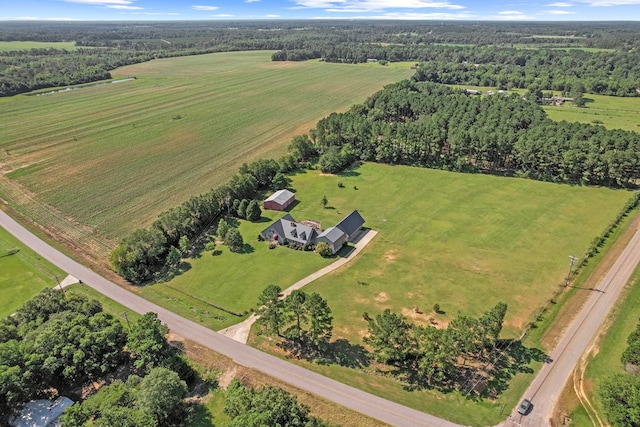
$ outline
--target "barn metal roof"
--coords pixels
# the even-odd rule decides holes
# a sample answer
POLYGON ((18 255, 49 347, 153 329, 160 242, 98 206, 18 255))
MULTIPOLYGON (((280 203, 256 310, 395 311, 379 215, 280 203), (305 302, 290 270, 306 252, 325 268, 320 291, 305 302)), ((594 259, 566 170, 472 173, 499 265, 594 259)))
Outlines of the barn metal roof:
POLYGON ((274 201, 279 204, 282 205, 285 203, 295 195, 291 191, 284 189, 282 189, 277 191, 270 196, 265 200, 265 202, 270 201, 274 201))

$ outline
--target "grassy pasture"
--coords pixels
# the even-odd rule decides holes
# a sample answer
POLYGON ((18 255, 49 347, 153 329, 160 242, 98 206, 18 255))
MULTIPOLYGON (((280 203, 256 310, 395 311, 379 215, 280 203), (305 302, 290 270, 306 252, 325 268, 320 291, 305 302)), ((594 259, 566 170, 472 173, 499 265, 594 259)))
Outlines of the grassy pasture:
MULTIPOLYGON (((295 217, 313 217, 328 225, 356 207, 365 218, 367 226, 379 231, 378 235, 360 255, 345 267, 304 287, 305 292, 317 292, 327 299, 334 315, 334 338, 347 338, 352 344, 361 344, 367 328, 361 314, 366 311, 373 317, 387 308, 404 314, 416 322, 424 324, 432 318, 442 326, 459 313, 478 316, 501 300, 509 304, 503 337, 517 337, 537 307, 545 303, 566 277, 570 254, 582 254, 594 237, 601 232, 630 196, 626 191, 554 184, 514 178, 463 174, 416 168, 368 163, 341 176, 326 176, 314 171, 297 175, 293 182, 299 204, 291 211, 295 217), (328 209, 317 208, 323 196, 328 198, 328 209), (432 308, 437 302, 445 313, 434 315, 432 308)), ((381 375, 362 373, 336 365, 325 366, 293 361, 323 374, 376 394, 466 425, 491 425, 501 420, 500 405, 512 408, 534 374, 517 374, 508 390, 495 402, 473 402, 456 393, 441 394, 432 390, 407 391, 399 381, 381 375)), ((270 345, 258 337, 252 337, 252 344, 270 350, 270 345)))
POLYGON ((75 46, 75 42, 47 42, 25 41, 0 41, 0 52, 4 52, 21 50, 54 48, 55 49, 63 49, 71 51, 74 51, 78 48, 75 46))
POLYGON ((544 303, 566 276, 570 254, 581 255, 594 237, 600 233, 631 196, 627 191, 553 184, 522 179, 452 173, 444 171, 367 163, 346 176, 320 176, 315 172, 297 175, 293 182, 300 204, 292 210, 295 217, 314 217, 328 225, 355 207, 361 212, 370 227, 379 231, 379 235, 350 265, 310 284, 307 290, 321 293, 333 308, 337 335, 358 343, 367 325, 361 318, 364 311, 374 315, 389 307, 423 323, 433 316, 437 321, 445 323, 459 313, 477 316, 501 301, 507 302, 506 336, 517 336, 535 309, 544 303), (324 194, 334 209, 318 209, 318 204, 324 194), (432 308, 436 302, 446 314, 433 315, 432 308), (337 182, 342 182, 345 188, 338 188, 337 182), (424 314, 415 314, 416 306, 424 314))
POLYGON ((61 280, 65 277, 63 272, 52 265, 18 241, 4 229, 0 227, 0 291, 2 295, 0 299, 0 317, 5 317, 11 314, 25 302, 40 292, 43 288, 56 286, 55 275, 61 280), (18 251, 11 254, 14 250, 18 251))
POLYGON ((583 123, 600 124, 611 129, 622 129, 636 132, 640 132, 640 98, 617 97, 589 94, 585 94, 585 108, 579 108, 570 103, 560 106, 544 106, 546 113, 552 120, 559 121, 579 122, 583 123))
POLYGON ((226 180, 242 163, 268 156, 280 156, 293 136, 306 132, 322 117, 360 102, 386 84, 410 76, 412 70, 389 67, 349 67, 344 65, 308 62, 292 63, 270 62, 270 52, 240 52, 165 59, 124 67, 113 72, 114 78, 136 76, 138 80, 43 96, 18 96, 0 104, 3 120, 0 132, 0 195, 19 206, 24 197, 58 209, 60 218, 71 218, 96 229, 100 235, 116 240, 136 228, 147 225, 162 211, 177 205, 190 196, 204 192, 226 180))

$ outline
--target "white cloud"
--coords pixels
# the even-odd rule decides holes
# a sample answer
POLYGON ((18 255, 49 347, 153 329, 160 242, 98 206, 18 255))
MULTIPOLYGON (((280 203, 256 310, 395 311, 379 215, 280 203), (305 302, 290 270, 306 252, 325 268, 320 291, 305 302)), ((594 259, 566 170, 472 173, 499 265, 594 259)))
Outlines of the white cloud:
POLYGON ((265 16, 268 18, 279 18, 280 16, 281 15, 273 14, 269 14, 265 16))
POLYGON ((253 3, 258 2, 261 0, 245 0, 246 3, 253 3))
POLYGON ((640 5, 640 0, 576 0, 578 1, 589 4, 590 6, 599 7, 617 6, 632 5, 640 5))
POLYGON ((106 7, 108 8, 122 10, 143 10, 143 7, 124 5, 107 5, 106 7))
POLYGON ((531 16, 527 15, 520 11, 506 10, 508 11, 502 11, 498 12, 498 14, 494 16, 489 16, 485 19, 494 20, 534 20, 535 18, 531 16))
POLYGON ((195 10, 202 11, 213 11, 219 9, 219 7, 217 6, 199 5, 194 5, 191 7, 195 10))
POLYGON ((171 12, 146 12, 141 14, 144 14, 142 15, 157 16, 179 16, 180 14, 181 13, 171 12))
POLYGON ((553 3, 545 5, 548 7, 572 7, 573 5, 572 3, 556 2, 558 3, 553 3))
POLYGON ((556 15, 562 15, 575 14, 576 12, 564 10, 547 10, 546 9, 545 14, 556 15))
POLYGON ((131 0, 64 0, 65 2, 85 4, 104 6, 109 5, 129 5, 134 2, 131 0))
POLYGON ((463 6, 446 1, 414 0, 296 0, 297 7, 294 9, 307 8, 320 8, 325 9, 329 12, 343 12, 358 13, 381 12, 387 9, 416 9, 433 8, 457 10, 466 8, 463 6))

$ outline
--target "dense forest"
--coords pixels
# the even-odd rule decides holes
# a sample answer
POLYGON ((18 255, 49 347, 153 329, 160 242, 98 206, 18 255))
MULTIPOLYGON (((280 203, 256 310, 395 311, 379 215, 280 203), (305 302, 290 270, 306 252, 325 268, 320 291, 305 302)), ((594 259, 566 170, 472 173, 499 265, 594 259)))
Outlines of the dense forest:
POLYGON ((303 60, 317 58, 330 62, 358 63, 370 60, 427 62, 420 69, 425 80, 443 83, 474 84, 501 87, 528 87, 534 83, 544 89, 563 90, 579 78, 588 92, 622 96, 635 96, 640 85, 640 25, 636 23, 516 23, 365 21, 352 22, 336 21, 311 22, 307 21, 200 21, 196 22, 95 23, 69 22, 5 22, 0 29, 0 41, 74 42, 77 50, 49 49, 0 52, 0 96, 9 96, 42 88, 83 83, 111 78, 110 71, 120 66, 159 58, 227 51, 254 50, 276 50, 273 60, 303 60))
POLYGON ((118 319, 103 311, 99 302, 59 290, 47 289, 28 301, 11 316, 0 320, 0 424, 6 425, 9 418, 19 412, 23 403, 32 399, 47 398, 63 395, 78 399, 79 390, 110 375, 122 377, 123 372, 130 372, 127 382, 131 389, 121 402, 114 396, 124 394, 122 383, 105 387, 97 396, 110 396, 110 399, 90 399, 83 404, 74 404, 64 423, 68 426, 80 426, 92 421, 91 425, 167 425, 182 426, 188 423, 188 406, 186 402, 187 384, 195 379, 195 373, 185 360, 180 350, 170 345, 165 338, 168 329, 159 321, 154 313, 148 313, 130 324, 127 332, 118 319), (142 418, 146 423, 137 424, 124 421, 142 418))
POLYGON ((640 135, 636 133, 583 124, 551 121, 537 104, 517 95, 505 96, 500 95, 486 96, 469 95, 463 91, 428 82, 403 81, 386 87, 368 99, 364 105, 355 105, 349 112, 338 114, 334 113, 319 122, 312 136, 314 142, 322 153, 319 164, 324 171, 337 172, 355 160, 367 160, 395 164, 405 164, 465 171, 486 171, 509 175, 514 174, 547 181, 615 186, 633 184, 640 176, 640 135))

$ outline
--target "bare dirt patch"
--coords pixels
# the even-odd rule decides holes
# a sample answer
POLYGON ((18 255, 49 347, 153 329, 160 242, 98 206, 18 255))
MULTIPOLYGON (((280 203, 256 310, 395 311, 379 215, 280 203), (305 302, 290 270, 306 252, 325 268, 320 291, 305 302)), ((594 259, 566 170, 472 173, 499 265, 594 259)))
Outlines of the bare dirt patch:
POLYGON ((398 257, 396 249, 389 249, 391 250, 387 250, 383 256, 386 261, 389 262, 394 262, 397 258, 398 257))
POLYGON ((389 297, 387 293, 385 292, 381 292, 375 297, 375 301, 380 303, 385 302, 389 300, 389 297))
POLYGON ((229 385, 234 378, 235 378, 238 371, 238 368, 235 366, 230 369, 223 372, 221 376, 219 378, 218 383, 219 387, 225 390, 226 390, 229 385))

